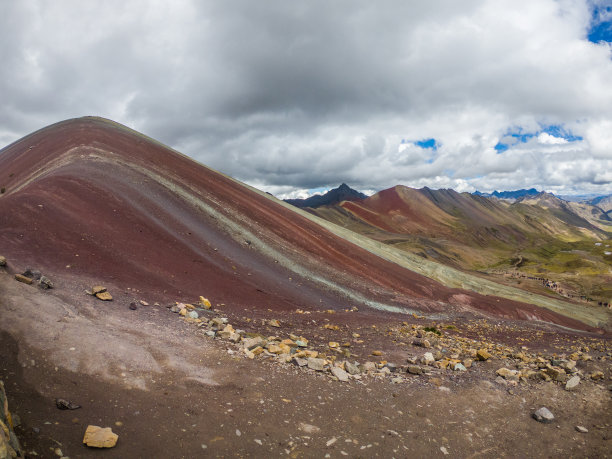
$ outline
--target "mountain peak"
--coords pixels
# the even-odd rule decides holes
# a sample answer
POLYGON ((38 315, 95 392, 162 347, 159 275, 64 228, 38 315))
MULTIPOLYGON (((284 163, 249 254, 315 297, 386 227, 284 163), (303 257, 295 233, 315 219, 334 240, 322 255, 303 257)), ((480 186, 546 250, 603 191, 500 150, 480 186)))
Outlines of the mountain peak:
POLYGON ((322 195, 315 195, 305 199, 287 199, 284 201, 299 208, 310 207, 314 208, 326 205, 332 205, 344 201, 352 201, 361 200, 368 197, 364 194, 351 188, 346 183, 342 183, 338 188, 333 189, 322 195))

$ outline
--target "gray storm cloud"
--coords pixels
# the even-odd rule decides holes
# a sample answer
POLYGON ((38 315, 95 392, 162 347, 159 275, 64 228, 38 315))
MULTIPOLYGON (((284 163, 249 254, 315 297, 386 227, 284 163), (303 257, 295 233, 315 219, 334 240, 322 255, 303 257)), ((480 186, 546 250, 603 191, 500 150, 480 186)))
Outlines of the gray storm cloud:
POLYGON ((592 19, 587 1, 382 1, 293 2, 133 1, 86 2, 60 0, 52 2, 28 1, 4 2, 0 22, 0 142, 4 145, 47 124, 75 116, 98 115, 114 119, 170 145, 204 163, 276 194, 348 182, 360 189, 380 189, 397 184, 489 190, 535 186, 560 192, 612 192, 608 179, 612 164, 612 56, 610 42, 590 43, 586 38, 592 19), (566 141, 543 128, 560 125, 577 140, 566 141), (435 138, 437 150, 419 148, 413 142, 435 138), (533 134, 524 141, 511 134, 518 132, 533 134), (508 147, 503 151, 494 149, 500 142, 508 147))

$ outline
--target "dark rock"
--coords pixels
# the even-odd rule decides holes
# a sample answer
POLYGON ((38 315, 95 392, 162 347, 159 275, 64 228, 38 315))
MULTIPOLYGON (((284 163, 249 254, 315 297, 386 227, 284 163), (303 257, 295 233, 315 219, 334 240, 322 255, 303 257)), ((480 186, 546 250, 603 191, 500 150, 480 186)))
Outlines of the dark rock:
POLYGON ((55 401, 57 408, 63 410, 73 410, 81 408, 81 406, 73 403, 70 401, 65 399, 59 398, 55 400, 55 401))
POLYGON ((26 269, 23 274, 24 276, 35 280, 39 280, 42 276, 42 274, 40 271, 30 268, 26 268, 26 269))
POLYGON ((129 309, 132 310, 137 310, 138 308, 137 304, 135 302, 131 302, 129 306, 129 309))

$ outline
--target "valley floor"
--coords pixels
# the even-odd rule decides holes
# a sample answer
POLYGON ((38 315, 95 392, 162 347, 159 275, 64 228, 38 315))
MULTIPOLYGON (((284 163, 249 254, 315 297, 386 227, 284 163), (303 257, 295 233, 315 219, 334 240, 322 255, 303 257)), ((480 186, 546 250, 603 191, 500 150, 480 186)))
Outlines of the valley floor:
POLYGON ((424 374, 372 372, 344 383, 333 379, 330 374, 263 357, 247 358, 239 345, 206 336, 196 324, 187 322, 161 304, 130 309, 129 295, 115 295, 114 302, 102 302, 72 289, 44 291, 16 282, 9 274, 0 272, 0 380, 4 381, 12 412, 19 416, 17 431, 28 457, 235 457, 568 457, 610 457, 612 449, 611 350, 609 336, 577 334, 539 324, 494 322, 471 317, 434 323, 443 333, 438 345, 428 349, 413 344, 413 335, 434 322, 428 318, 387 314, 302 312, 281 321, 281 328, 269 328, 268 316, 248 317, 248 311, 222 311, 232 324, 248 331, 284 336, 294 333, 308 337, 310 347, 324 353, 330 341, 351 341, 352 360, 378 362, 383 359, 402 367, 429 351, 445 350, 445 346, 486 344, 501 351, 485 361, 477 361, 465 372, 423 366, 424 374), (583 379, 574 391, 565 390, 564 383, 531 378, 515 383, 495 375, 500 367, 515 368, 506 351, 532 353, 546 359, 564 358, 573 351, 581 354, 576 364, 583 379), (120 438, 112 450, 90 449, 81 443, 88 424, 111 427, 120 438), (534 421, 531 413, 545 405, 556 417, 550 425, 534 421), (58 410, 54 399, 64 398, 82 406, 76 410, 58 410), (604 379, 589 378, 600 370, 604 379), (576 426, 587 427, 588 433, 577 432, 576 426), (370 355, 376 348, 383 356, 370 355))

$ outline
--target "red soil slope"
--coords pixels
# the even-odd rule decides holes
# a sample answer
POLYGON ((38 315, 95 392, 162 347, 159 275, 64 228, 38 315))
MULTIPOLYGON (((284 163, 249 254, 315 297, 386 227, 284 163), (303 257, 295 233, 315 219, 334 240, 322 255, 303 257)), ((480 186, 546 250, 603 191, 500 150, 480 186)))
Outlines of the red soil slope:
POLYGON ((129 288, 156 293, 169 301, 206 295, 215 303, 252 311, 358 307, 382 305, 429 312, 480 311, 503 317, 544 320, 574 328, 589 329, 581 323, 530 305, 450 289, 380 258, 336 236, 272 200, 156 142, 111 121, 90 117, 61 122, 33 133, 0 151, 0 187, 7 188, 0 196, 0 254, 5 255, 16 272, 32 265, 65 286, 79 292, 99 282, 123 291, 129 288))

